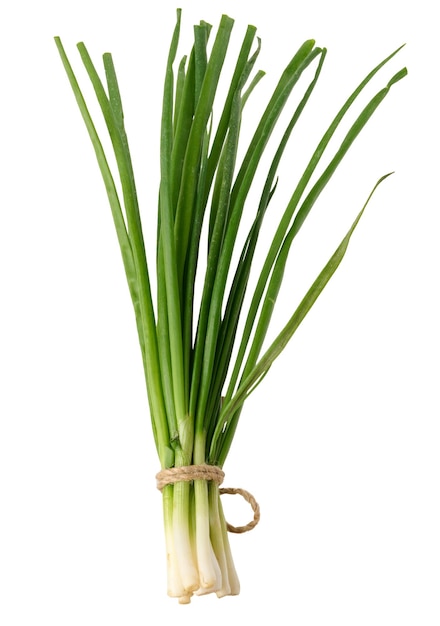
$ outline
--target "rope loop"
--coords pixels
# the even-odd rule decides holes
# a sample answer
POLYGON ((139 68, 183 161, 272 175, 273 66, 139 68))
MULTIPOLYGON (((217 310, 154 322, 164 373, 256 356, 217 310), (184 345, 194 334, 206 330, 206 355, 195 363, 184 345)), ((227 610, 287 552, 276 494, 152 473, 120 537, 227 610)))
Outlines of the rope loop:
MULTIPOLYGON (((165 486, 178 482, 198 480, 210 480, 221 486, 223 482, 225 474, 220 467, 205 464, 195 465, 169 468, 161 470, 156 476, 157 487, 161 492, 165 486)), ((254 517, 252 521, 243 526, 236 527, 230 524, 226 521, 227 530, 232 533, 240 534, 251 530, 257 525, 260 520, 260 508, 254 497, 246 490, 239 488, 219 488, 220 495, 226 494, 235 495, 241 495, 250 505, 254 513, 254 517)))
POLYGON ((226 521, 227 529, 230 532, 240 534, 251 530, 257 525, 260 520, 260 508, 254 497, 247 491, 243 489, 239 488, 220 488, 219 490, 220 494, 231 494, 233 495, 238 494, 242 496, 251 506, 254 513, 254 517, 252 521, 247 524, 243 526, 235 527, 230 524, 226 521))

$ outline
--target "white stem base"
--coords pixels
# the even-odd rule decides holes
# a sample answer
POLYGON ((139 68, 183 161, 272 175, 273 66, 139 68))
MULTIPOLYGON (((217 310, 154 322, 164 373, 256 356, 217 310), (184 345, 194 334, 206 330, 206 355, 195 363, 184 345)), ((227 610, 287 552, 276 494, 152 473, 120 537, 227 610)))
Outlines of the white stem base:
POLYGON ((163 491, 164 524, 167 559, 168 595, 178 598, 180 604, 189 604, 193 595, 204 595, 215 592, 219 598, 239 593, 240 587, 232 557, 226 525, 220 501, 218 486, 211 482, 198 480, 194 483, 179 483, 167 486, 163 491))

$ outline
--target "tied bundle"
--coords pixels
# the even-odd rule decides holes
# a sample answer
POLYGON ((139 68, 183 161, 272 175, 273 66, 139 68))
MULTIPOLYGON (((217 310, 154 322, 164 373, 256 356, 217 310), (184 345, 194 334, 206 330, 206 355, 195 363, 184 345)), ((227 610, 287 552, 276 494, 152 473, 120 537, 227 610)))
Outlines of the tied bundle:
MULTIPOLYGON (((291 192, 266 251, 260 251, 262 224, 276 197, 277 174, 284 152, 309 100, 317 97, 315 90, 327 53, 311 39, 302 44, 284 69, 247 145, 240 144, 242 121, 264 72, 254 70, 262 46, 254 26, 248 26, 226 82, 226 94, 218 89, 234 23, 230 17, 223 16, 215 33, 206 21, 195 26, 192 49, 176 64, 182 15, 179 9, 165 70, 160 138, 160 174, 154 257, 156 278, 154 294, 150 282, 151 263, 147 259, 134 173, 124 121, 122 102, 112 55, 103 54, 104 79, 99 74, 83 42, 77 47, 102 111, 114 154, 117 172, 113 172, 75 75, 59 37, 54 38, 96 154, 111 208, 135 316, 145 376, 153 434, 160 464, 169 594, 187 604, 193 594, 216 593, 219 597, 239 594, 239 582, 231 552, 226 521, 220 499, 224 466, 246 399, 261 382, 341 263, 351 238, 372 193, 388 175, 382 176, 332 255, 286 323, 267 346, 265 341, 293 241, 351 146, 395 83, 405 76, 406 68, 397 72, 365 103, 345 130, 340 126, 371 81, 396 54, 398 49, 371 70, 349 96, 328 125, 291 192), (274 146, 271 140, 294 90, 299 96, 274 146), (335 149, 331 141, 337 130, 343 138, 335 149), (262 262, 255 276, 253 271, 258 249, 262 262), (251 193, 259 193, 259 201, 248 202, 251 193), (261 177, 261 165, 268 164, 266 177, 261 177), (243 233, 244 212, 250 227, 243 233)), ((259 516, 258 505, 249 497, 255 513, 254 524, 259 516)))

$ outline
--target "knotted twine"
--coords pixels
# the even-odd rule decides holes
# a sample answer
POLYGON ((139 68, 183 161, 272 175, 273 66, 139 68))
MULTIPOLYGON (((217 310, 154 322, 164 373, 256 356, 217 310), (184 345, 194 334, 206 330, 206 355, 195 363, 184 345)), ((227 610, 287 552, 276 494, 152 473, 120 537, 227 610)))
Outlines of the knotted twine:
MULTIPOLYGON (((222 469, 216 466, 203 464, 201 465, 195 465, 169 468, 161 470, 156 476, 157 484, 157 488, 161 491, 166 485, 184 481, 203 480, 210 480, 221 486, 224 479, 225 475, 222 469)), ((254 519, 247 524, 243 526, 236 527, 226 522, 227 530, 233 533, 244 533, 254 528, 258 523, 260 519, 260 508, 254 497, 246 490, 239 488, 219 488, 219 494, 240 494, 250 505, 254 513, 254 519)))

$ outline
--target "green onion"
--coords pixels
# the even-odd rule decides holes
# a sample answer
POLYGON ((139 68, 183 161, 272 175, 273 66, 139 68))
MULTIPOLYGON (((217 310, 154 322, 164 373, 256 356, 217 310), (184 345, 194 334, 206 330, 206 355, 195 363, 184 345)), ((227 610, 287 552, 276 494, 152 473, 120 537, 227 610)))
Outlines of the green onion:
POLYGON ((327 53, 310 39, 301 46, 284 69, 247 147, 240 144, 242 117, 264 72, 254 69, 261 48, 254 26, 248 26, 233 67, 224 99, 218 89, 233 28, 233 19, 223 16, 215 33, 205 21, 194 27, 194 47, 176 64, 182 13, 179 9, 166 65, 160 138, 160 173, 155 260, 157 291, 152 293, 134 175, 117 78, 111 54, 103 54, 104 78, 100 77, 83 42, 77 48, 96 95, 109 134, 118 172, 113 173, 74 73, 59 37, 54 38, 91 140, 109 200, 133 306, 143 361, 153 434, 162 470, 189 472, 187 481, 182 475, 161 486, 168 571, 168 594, 187 604, 193 594, 216 593, 219 597, 238 594, 239 586, 228 539, 227 527, 220 500, 219 478, 191 473, 212 468, 221 475, 245 401, 266 375, 342 261, 354 231, 374 191, 389 174, 380 178, 345 236, 284 327, 267 348, 265 342, 291 247, 310 211, 362 129, 396 83, 407 74, 405 68, 396 73, 362 108, 343 136, 338 148, 328 155, 333 136, 370 81, 398 53, 398 49, 381 62, 359 84, 330 123, 295 186, 267 250, 261 253, 262 266, 253 283, 250 279, 264 219, 275 196, 279 166, 291 136, 318 82, 327 53), (294 90, 300 90, 297 105, 273 153, 264 181, 255 173, 271 149, 270 139, 294 90), (261 197, 256 208, 247 202, 251 189, 259 191, 261 197), (244 212, 251 217, 248 234, 242 237, 242 219, 244 212), (202 285, 199 306, 196 296, 196 284, 202 285), (327 166, 320 165, 325 152, 327 166), (246 293, 252 283, 254 292, 246 293))

